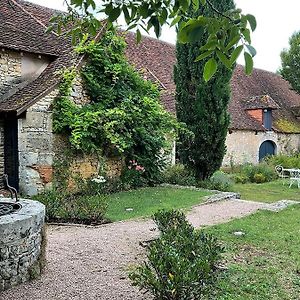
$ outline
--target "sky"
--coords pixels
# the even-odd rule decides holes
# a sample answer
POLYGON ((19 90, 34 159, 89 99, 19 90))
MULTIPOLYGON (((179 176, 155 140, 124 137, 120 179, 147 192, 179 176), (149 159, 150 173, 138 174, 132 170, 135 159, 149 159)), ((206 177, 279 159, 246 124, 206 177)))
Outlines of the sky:
MULTIPOLYGON (((264 69, 269 71, 276 72, 280 66, 280 53, 284 48, 288 48, 289 37, 296 31, 300 30, 300 20, 299 16, 300 6, 300 1, 296 0, 287 0, 283 1, 275 0, 236 0, 236 6, 242 9, 244 14, 250 13, 256 16, 257 22, 257 28, 252 36, 252 45, 257 49, 257 54, 253 61, 256 68, 264 69)), ((41 5, 63 10, 66 6, 63 6, 63 0, 30 0, 30 1, 41 5)), ((171 43, 175 43, 176 39, 176 35, 173 29, 164 28, 163 33, 160 39, 164 40, 171 43)), ((238 63, 244 63, 241 59, 238 63)))

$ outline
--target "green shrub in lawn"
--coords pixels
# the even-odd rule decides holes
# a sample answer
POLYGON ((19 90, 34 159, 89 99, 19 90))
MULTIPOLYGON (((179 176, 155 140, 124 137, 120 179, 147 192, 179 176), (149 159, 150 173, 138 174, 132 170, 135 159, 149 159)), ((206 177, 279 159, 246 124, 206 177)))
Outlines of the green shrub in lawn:
POLYGON ((163 175, 163 180, 165 183, 182 185, 185 186, 192 186, 196 184, 196 180, 192 173, 182 164, 179 163, 174 165, 169 166, 164 170, 163 175))
POLYGON ((43 203, 46 207, 46 221, 68 222, 72 222, 88 224, 97 223, 102 223, 105 221, 104 216, 106 212, 107 208, 107 203, 106 196, 102 195, 91 195, 89 196, 78 193, 73 193, 64 192, 56 190, 51 190, 38 195, 33 198, 43 203))
POLYGON ((183 213, 173 210, 171 211, 160 211, 154 215, 154 219, 161 232, 160 237, 152 242, 149 246, 147 256, 148 260, 141 265, 129 275, 134 284, 147 292, 149 292, 153 295, 155 300, 169 299, 180 300, 185 300, 202 299, 202 297, 213 289, 218 274, 216 266, 220 260, 223 249, 214 237, 201 231, 195 231, 192 225, 188 223, 183 213))
POLYGON ((221 171, 218 171, 214 173, 211 178, 206 180, 200 181, 197 183, 197 187, 209 189, 214 190, 225 191, 229 191, 232 189, 233 183, 233 182, 229 175, 221 171))
POLYGON ((285 155, 281 154, 272 156, 269 156, 265 158, 265 162, 269 165, 273 167, 280 165, 284 167, 285 168, 299 168, 300 170, 300 153, 295 153, 291 155, 285 155))
POLYGON ((265 162, 263 162, 256 165, 250 164, 246 164, 242 167, 241 174, 241 175, 246 177, 247 178, 249 182, 253 182, 254 183, 258 181, 254 178, 256 177, 257 178, 260 177, 260 179, 265 178, 263 182, 269 182, 276 179, 277 175, 274 167, 270 165, 265 162), (257 177, 257 174, 262 174, 260 175, 257 177))
POLYGON ((253 179, 255 183, 262 183, 266 182, 266 178, 263 174, 259 173, 257 173, 255 174, 253 179))

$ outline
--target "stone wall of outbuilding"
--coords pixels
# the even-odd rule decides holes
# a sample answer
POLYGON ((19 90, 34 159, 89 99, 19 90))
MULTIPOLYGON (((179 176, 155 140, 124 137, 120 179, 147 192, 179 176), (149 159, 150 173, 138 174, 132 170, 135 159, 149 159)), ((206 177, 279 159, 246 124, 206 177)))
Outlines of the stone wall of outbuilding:
POLYGON ((277 154, 290 154, 300 149, 300 134, 291 134, 277 133, 273 131, 263 132, 259 132, 243 130, 234 130, 230 133, 228 133, 226 140, 227 151, 225 156, 223 160, 223 166, 240 165, 248 162, 250 163, 257 164, 259 161, 259 149, 261 144, 265 141, 272 141, 276 146, 275 150, 277 154))
POLYGON ((21 192, 26 195, 33 195, 42 191, 46 188, 51 187, 52 179, 54 155, 53 148, 52 117, 52 104, 54 99, 57 95, 58 91, 54 90, 28 109, 24 118, 19 119, 18 127, 19 143, 19 167, 20 189, 21 192))

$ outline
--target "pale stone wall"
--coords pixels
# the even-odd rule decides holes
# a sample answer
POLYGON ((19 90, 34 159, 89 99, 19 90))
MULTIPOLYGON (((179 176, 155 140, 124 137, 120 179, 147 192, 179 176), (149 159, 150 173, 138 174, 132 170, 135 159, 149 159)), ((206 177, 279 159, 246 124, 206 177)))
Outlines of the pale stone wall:
POLYGON ((300 149, 300 134, 287 134, 277 133, 272 131, 266 132, 260 132, 241 130, 234 130, 232 133, 227 135, 226 141, 227 151, 225 156, 223 160, 223 166, 230 166, 231 164, 236 165, 243 164, 247 162, 255 164, 259 163, 259 150, 260 146, 263 142, 268 140, 273 141, 276 145, 276 154, 282 153, 285 154, 289 154, 300 149))
POLYGON ((21 192, 26 195, 33 195, 42 191, 46 188, 51 187, 52 177, 53 158, 54 154, 53 147, 52 118, 52 104, 54 99, 57 95, 58 91, 54 90, 27 110, 25 118, 19 119, 18 127, 19 141, 19 167, 20 189, 21 192))
POLYGON ((17 85, 22 81, 22 71, 21 73, 22 59, 20 53, 12 51, 6 52, 8 51, 1 51, 0 54, 0 98, 10 90, 17 85))
MULTIPOLYGON (((44 205, 36 201, 24 200, 21 199, 20 203, 22 206, 21 210, 12 214, 1 216, 0 221, 0 231, 1 235, 0 242, 0 292, 11 287, 35 278, 39 276, 44 266, 45 261, 45 236, 44 225, 45 209, 44 205)), ((1 199, 1 201, 5 201, 5 199, 1 199)))

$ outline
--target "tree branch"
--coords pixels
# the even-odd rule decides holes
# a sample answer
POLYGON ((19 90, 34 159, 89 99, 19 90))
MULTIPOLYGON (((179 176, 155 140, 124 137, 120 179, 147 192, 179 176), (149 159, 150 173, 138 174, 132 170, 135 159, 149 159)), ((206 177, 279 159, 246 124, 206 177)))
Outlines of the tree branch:
POLYGON ((222 16, 228 19, 232 22, 235 20, 230 17, 224 14, 214 7, 214 5, 209 1, 211 0, 206 0, 206 2, 208 5, 213 11, 221 16, 222 16))

